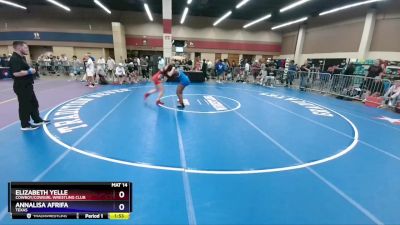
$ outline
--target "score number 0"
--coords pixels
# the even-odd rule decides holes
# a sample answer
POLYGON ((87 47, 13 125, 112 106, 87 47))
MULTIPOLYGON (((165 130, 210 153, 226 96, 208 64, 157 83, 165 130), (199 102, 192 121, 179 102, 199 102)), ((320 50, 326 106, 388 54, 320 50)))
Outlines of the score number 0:
MULTIPOLYGON (((125 192, 124 191, 120 191, 118 195, 120 199, 123 199, 125 196, 125 192)), ((119 210, 122 211, 125 209, 125 205, 122 203, 120 204, 119 205, 119 210)))

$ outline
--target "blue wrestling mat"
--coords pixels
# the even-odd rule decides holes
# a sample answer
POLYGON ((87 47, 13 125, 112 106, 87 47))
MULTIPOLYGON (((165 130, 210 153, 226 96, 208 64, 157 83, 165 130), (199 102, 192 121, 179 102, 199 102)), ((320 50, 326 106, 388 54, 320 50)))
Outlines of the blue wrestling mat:
MULTIPOLYGON (((283 224, 400 224, 400 177, 397 173, 400 169, 400 116, 390 112, 366 107, 359 104, 290 89, 270 88, 248 85, 225 84, 221 85, 194 84, 185 88, 184 99, 187 107, 183 110, 177 109, 176 85, 166 85, 165 105, 161 107, 155 106, 155 95, 144 101, 142 96, 153 86, 108 86, 94 93, 70 100, 42 114, 53 122, 36 132, 20 133, 18 124, 0 130, 0 193, 7 192, 7 181, 129 181, 133 183, 133 211, 129 221, 56 221, 57 224, 283 224)), ((7 195, 1 194, 0 199, 1 207, 0 224, 54 224, 54 221, 12 220, 7 212, 7 195)))

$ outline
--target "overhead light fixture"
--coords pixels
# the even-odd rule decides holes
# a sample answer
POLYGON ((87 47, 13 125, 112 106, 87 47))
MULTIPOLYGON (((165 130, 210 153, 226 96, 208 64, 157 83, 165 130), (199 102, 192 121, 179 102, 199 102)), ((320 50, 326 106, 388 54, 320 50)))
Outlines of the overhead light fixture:
POLYGON ((236 9, 238 9, 244 5, 251 0, 242 0, 241 2, 236 5, 236 9))
POLYGON ((336 8, 326 11, 320 13, 319 15, 321 16, 332 13, 343 10, 359 6, 372 3, 382 1, 384 0, 367 0, 369 1, 365 1, 351 4, 336 8))
POLYGON ((187 16, 189 8, 187 7, 185 7, 182 17, 180 23, 183 24, 187 16))
POLYGON ((94 3, 101 7, 101 8, 109 14, 111 14, 111 11, 98 0, 94 0, 94 3))
POLYGON ((232 14, 232 11, 230 11, 228 12, 215 22, 213 25, 214 26, 218 25, 219 23, 228 17, 232 14))
POLYGON ((12 2, 4 0, 0 0, 0 4, 1 3, 11 6, 18 8, 24 9, 24 10, 28 9, 26 7, 12 2))
POLYGON ((62 8, 67 11, 71 11, 70 8, 54 0, 46 0, 49 2, 61 8, 62 8))
POLYGON ((255 24, 268 19, 273 15, 269 14, 265 16, 254 21, 247 24, 243 26, 243 28, 247 28, 255 24))
POLYGON ((307 2, 311 0, 300 0, 298 1, 293 3, 289 5, 284 7, 285 8, 280 9, 280 11, 281 13, 289 10, 296 7, 306 3, 307 2))
POLYGON ((192 0, 187 0, 187 4, 191 4, 192 2, 192 0))
POLYGON ((151 12, 147 3, 144 3, 144 5, 145 9, 150 21, 153 21, 153 18, 151 12))
POLYGON ((302 22, 307 20, 309 18, 307 17, 303 17, 303 18, 296 20, 292 21, 276 26, 272 27, 271 30, 274 30, 284 27, 294 24, 302 22))

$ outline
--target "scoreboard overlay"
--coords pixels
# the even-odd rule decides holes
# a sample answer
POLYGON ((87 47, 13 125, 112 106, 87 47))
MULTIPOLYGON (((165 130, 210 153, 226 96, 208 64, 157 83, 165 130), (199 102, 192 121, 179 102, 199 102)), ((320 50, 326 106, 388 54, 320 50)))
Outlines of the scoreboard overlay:
POLYGON ((70 182, 10 182, 8 185, 8 211, 11 215, 13 219, 111 219, 120 220, 129 219, 132 208, 132 183, 130 182, 70 182))

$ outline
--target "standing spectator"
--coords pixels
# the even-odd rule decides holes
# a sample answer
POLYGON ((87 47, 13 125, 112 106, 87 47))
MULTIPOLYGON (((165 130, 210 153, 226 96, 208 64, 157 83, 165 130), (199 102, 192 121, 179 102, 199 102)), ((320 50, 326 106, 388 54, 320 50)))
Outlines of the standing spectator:
POLYGON ((259 77, 261 69, 261 65, 259 64, 258 60, 257 61, 256 59, 252 65, 252 69, 251 67, 253 78, 253 82, 256 83, 257 83, 257 77, 259 77))
POLYGON ((115 74, 118 78, 118 81, 120 85, 122 85, 125 79, 125 74, 126 76, 125 70, 122 63, 121 64, 120 62, 116 68, 115 74))
POLYGON ((108 57, 107 64, 107 75, 108 77, 112 77, 113 82, 114 80, 114 71, 116 63, 115 62, 113 58, 112 57, 108 57))
POLYGON ((195 71, 201 71, 201 62, 200 57, 198 58, 196 58, 196 64, 194 70, 195 71))
POLYGON ((291 60, 289 63, 288 71, 287 72, 286 83, 286 87, 292 86, 293 85, 293 81, 295 77, 295 73, 297 72, 297 68, 295 64, 294 65, 294 60, 291 60))
POLYGON ((300 69, 300 88, 303 89, 301 88, 305 88, 307 87, 309 78, 308 77, 309 73, 311 72, 310 67, 307 62, 307 61, 300 67, 299 71, 300 69))
POLYGON ((190 58, 187 62, 187 64, 190 69, 191 71, 193 67, 193 62, 190 58))
POLYGON ((217 83, 222 83, 222 80, 224 80, 224 76, 225 70, 224 65, 221 60, 218 60, 215 66, 215 69, 217 77, 217 83))
POLYGON ((69 66, 68 56, 67 58, 66 54, 61 54, 60 61, 64 70, 64 74, 67 75, 69 74, 69 67, 70 65, 69 66))
POLYGON ((353 81, 351 76, 353 75, 355 71, 355 67, 353 63, 351 61, 345 68, 343 75, 346 75, 341 82, 341 89, 348 88, 352 86, 353 85, 353 81))
MULTIPOLYGON (((383 70, 381 66, 380 65, 380 60, 375 60, 373 66, 372 64, 368 70, 367 78, 366 79, 363 83, 361 87, 366 90, 365 96, 364 97, 363 102, 365 102, 367 97, 368 97, 376 91, 375 89, 378 88, 377 90, 381 89, 380 88, 379 81, 382 82, 381 79, 377 79, 377 77, 378 77, 382 78, 383 74, 383 70), (375 85, 378 85, 376 88, 375 85)), ((375 95, 377 94, 376 92, 375 95)))
POLYGON ((36 70, 30 67, 26 61, 25 56, 29 54, 28 46, 25 42, 19 41, 14 41, 13 43, 14 53, 13 53, 9 63, 10 69, 14 77, 14 81, 13 88, 17 96, 19 105, 19 116, 21 123, 21 131, 28 131, 38 129, 39 126, 50 123, 51 122, 47 120, 43 120, 40 116, 39 111, 39 104, 34 91, 33 85, 34 83, 33 76, 36 72, 36 70), (35 123, 31 124, 30 122, 31 117, 35 123))
POLYGON ((383 74, 383 70, 381 66, 380 65, 380 60, 376 60, 375 59, 374 64, 373 66, 372 64, 368 70, 368 72, 367 77, 374 78, 378 76, 382 76, 383 74))
POLYGON ((250 74, 250 64, 248 60, 246 58, 245 62, 244 71, 244 77, 245 75, 244 79, 244 83, 246 83, 248 80, 248 78, 250 74))
POLYGON ((71 61, 72 67, 71 76, 75 77, 75 81, 78 74, 79 76, 81 71, 80 72, 81 62, 76 58, 78 57, 74 55, 72 59, 72 63, 71 61))
POLYGON ((140 65, 143 79, 147 81, 149 77, 148 76, 148 63, 147 56, 146 58, 142 58, 141 60, 141 64, 140 65))
POLYGON ((86 63, 86 68, 87 84, 90 88, 94 88, 95 87, 94 84, 95 66, 91 56, 90 57, 90 53, 87 53, 85 57, 86 63))
MULTIPOLYGON (((100 76, 103 76, 103 79, 105 74, 106 68, 105 70, 106 66, 106 62, 105 60, 101 55, 97 61, 96 66, 96 79, 99 80, 100 80, 100 76)), ((99 83, 98 81, 97 83, 99 83)))
POLYGON ((1 61, 0 66, 3 67, 7 67, 8 65, 7 66, 8 62, 8 59, 7 61, 8 57, 5 55, 7 54, 3 54, 2 58, 1 56, 1 61))
POLYGON ((105 60, 101 55, 97 61, 97 69, 101 69, 105 70, 106 65, 106 61, 105 60))
POLYGON ((158 60, 158 70, 162 70, 164 68, 165 64, 165 60, 161 57, 159 57, 158 60))
POLYGON ((202 67, 201 68, 203 75, 206 80, 208 80, 208 74, 207 76, 208 66, 206 60, 207 59, 203 59, 202 67))

